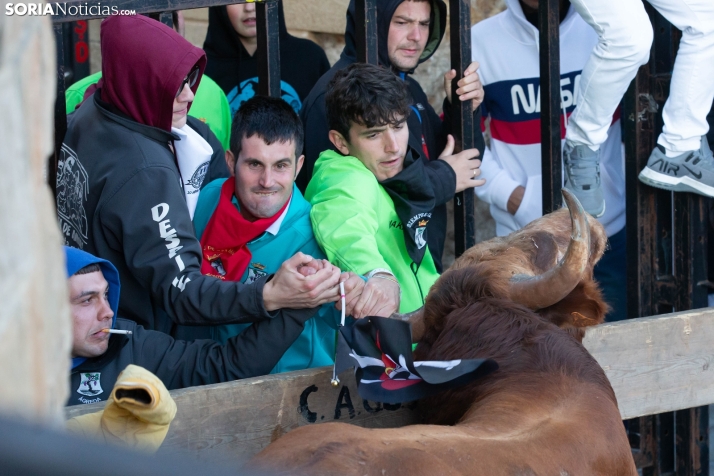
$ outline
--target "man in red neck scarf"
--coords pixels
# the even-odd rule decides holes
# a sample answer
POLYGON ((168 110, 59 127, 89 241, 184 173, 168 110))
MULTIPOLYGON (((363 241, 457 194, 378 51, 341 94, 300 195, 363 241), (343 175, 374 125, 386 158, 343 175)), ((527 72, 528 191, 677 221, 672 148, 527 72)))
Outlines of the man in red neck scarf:
MULTIPOLYGON (((194 218, 194 225, 202 246, 204 260, 201 271, 205 275, 228 281, 238 281, 248 284, 280 269, 284 262, 297 253, 317 258, 316 268, 332 268, 316 242, 310 220, 310 206, 294 184, 303 162, 303 124, 290 105, 281 99, 256 96, 245 102, 234 117, 231 138, 231 150, 226 152, 226 161, 231 174, 231 178, 217 180, 207 185, 200 195, 194 218)), ((330 365, 334 356, 335 330, 340 320, 340 312, 331 303, 322 306, 315 317, 306 322, 303 331, 273 369, 273 373, 330 365)), ((248 326, 243 323, 211 327, 207 336, 205 327, 181 328, 180 335, 186 339, 209 337, 222 342, 242 332, 248 326)), ((354 273, 342 273, 346 295, 346 314, 350 315, 364 287, 364 280, 354 273)), ((266 284, 266 289, 272 286, 272 281, 266 284)))
POLYGON ((66 244, 89 252, 113 263, 118 270, 122 285, 118 314, 153 330, 174 333, 177 324, 194 325, 212 325, 254 322, 275 317, 282 308, 313 308, 339 299, 340 270, 322 266, 310 256, 295 256, 273 276, 262 277, 247 285, 201 274, 202 250, 191 223, 191 213, 204 186, 216 178, 228 176, 221 145, 203 123, 187 115, 206 64, 206 55, 167 26, 143 16, 114 16, 102 21, 101 38, 103 77, 95 93, 70 117, 58 167, 57 190, 57 210, 66 244), (307 266, 316 273, 305 277, 297 268, 307 266))

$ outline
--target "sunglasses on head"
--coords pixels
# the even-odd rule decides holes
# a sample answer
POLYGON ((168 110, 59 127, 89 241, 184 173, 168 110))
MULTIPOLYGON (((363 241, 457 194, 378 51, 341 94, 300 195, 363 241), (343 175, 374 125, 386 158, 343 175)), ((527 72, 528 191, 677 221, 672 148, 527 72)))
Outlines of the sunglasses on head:
POLYGON ((197 64, 188 74, 183 80, 174 98, 178 98, 186 85, 190 88, 194 87, 198 79, 200 70, 197 64))

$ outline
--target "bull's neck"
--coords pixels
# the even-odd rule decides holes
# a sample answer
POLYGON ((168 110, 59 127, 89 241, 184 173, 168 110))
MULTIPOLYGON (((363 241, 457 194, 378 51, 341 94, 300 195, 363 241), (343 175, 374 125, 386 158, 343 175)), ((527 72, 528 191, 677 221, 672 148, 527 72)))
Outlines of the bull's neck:
POLYGON ((579 381, 570 376, 541 374, 531 374, 514 376, 501 380, 483 397, 476 401, 459 421, 458 426, 465 426, 487 433, 491 431, 502 434, 505 428, 511 428, 513 432, 528 431, 548 421, 560 420, 565 421, 571 420, 575 413, 585 408, 592 409, 592 416, 611 413, 614 407, 617 414, 617 406, 613 396, 608 391, 593 383, 579 381))

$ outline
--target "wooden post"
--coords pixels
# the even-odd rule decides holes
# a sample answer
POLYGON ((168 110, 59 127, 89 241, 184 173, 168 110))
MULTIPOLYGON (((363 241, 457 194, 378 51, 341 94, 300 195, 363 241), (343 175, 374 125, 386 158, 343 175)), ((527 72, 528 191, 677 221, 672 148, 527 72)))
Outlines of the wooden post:
POLYGON ((559 0, 540 0, 539 5, 538 21, 539 25, 540 57, 541 131, 542 204, 543 215, 558 209, 562 201, 561 197, 562 177, 561 142, 561 114, 559 29, 560 19, 559 0))
MULTIPOLYGON (((465 70, 471 62, 470 17, 470 2, 466 0, 450 0, 451 68, 456 70, 457 74, 452 83, 452 95, 451 102, 454 132, 457 143, 461 144, 460 150, 474 148, 474 130, 473 109, 471 101, 461 102, 456 94, 457 83, 461 78, 465 70)), ((460 256, 466 250, 475 244, 474 192, 471 188, 455 195, 454 204, 455 256, 460 256)))
POLYGON ((279 43, 278 13, 279 5, 277 1, 256 3, 256 17, 258 41, 258 72, 259 80, 257 93, 264 96, 281 97, 280 54, 279 43))

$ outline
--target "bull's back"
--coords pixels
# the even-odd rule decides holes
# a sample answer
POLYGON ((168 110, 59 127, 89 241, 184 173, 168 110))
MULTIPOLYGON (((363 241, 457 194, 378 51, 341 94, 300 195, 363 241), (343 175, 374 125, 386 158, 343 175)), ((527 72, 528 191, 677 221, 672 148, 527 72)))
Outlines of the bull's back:
POLYGON ((585 387, 573 393, 559 392, 559 397, 553 398, 553 393, 544 391, 542 401, 522 401, 518 391, 511 395, 501 394, 497 403, 481 405, 467 415, 466 420, 455 426, 417 425, 391 429, 367 429, 343 423, 332 423, 302 427, 292 431, 269 446, 252 461, 255 467, 280 474, 341 475, 471 475, 476 476, 561 475, 632 476, 637 474, 617 407, 604 391, 585 387))

